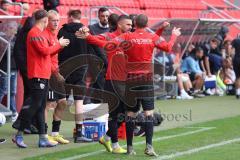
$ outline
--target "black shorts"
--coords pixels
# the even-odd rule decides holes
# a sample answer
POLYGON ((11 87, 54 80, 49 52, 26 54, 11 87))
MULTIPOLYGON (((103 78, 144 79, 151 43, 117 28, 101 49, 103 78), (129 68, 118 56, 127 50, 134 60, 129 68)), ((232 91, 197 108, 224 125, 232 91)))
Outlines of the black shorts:
POLYGON ((86 92, 86 84, 85 80, 86 70, 87 72, 86 67, 83 68, 77 69, 77 70, 70 74, 67 78, 65 83, 68 84, 83 86, 85 87, 85 88, 82 95, 77 95, 73 93, 74 95, 74 100, 83 100, 86 92))
POLYGON ((61 99, 66 98, 66 95, 61 94, 57 93, 50 89, 49 88, 47 101, 52 102, 57 101, 61 99))
POLYGON ((189 73, 190 80, 193 81, 195 80, 196 73, 190 72, 192 73, 189 73))
POLYGON ((125 106, 123 100, 121 96, 125 89, 125 83, 120 81, 116 81, 106 80, 105 82, 104 89, 105 91, 110 92, 116 96, 117 98, 118 96, 118 101, 117 106, 109 106, 109 118, 112 119, 116 120, 118 119, 120 121, 124 120, 125 112, 125 106))
POLYGON ((127 103, 126 108, 127 111, 136 112, 134 113, 139 112, 141 105, 144 111, 154 110, 154 87, 152 77, 148 78, 150 77, 145 75, 137 75, 136 78, 131 78, 131 80, 128 79, 126 83, 126 91, 125 89, 126 103, 127 103))

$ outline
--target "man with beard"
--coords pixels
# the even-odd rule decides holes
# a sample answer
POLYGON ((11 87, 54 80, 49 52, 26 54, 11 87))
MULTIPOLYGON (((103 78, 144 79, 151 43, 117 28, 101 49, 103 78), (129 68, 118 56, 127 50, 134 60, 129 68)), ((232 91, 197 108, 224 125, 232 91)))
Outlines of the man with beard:
MULTIPOLYGON (((106 81, 104 87, 105 90, 119 97, 119 93, 116 92, 120 90, 119 89, 124 93, 125 72, 125 66, 126 60, 124 54, 119 54, 120 53, 124 53, 120 50, 116 51, 112 51, 107 51, 106 55, 108 60, 108 64, 107 71, 105 77, 106 77, 106 81), (117 52, 119 52, 117 56, 115 56, 117 52), (118 89, 115 88, 117 87, 118 89)), ((102 137, 99 139, 99 143, 105 146, 106 150, 113 153, 118 154, 123 154, 128 152, 120 146, 118 142, 118 129, 122 122, 119 118, 120 118, 121 114, 125 115, 124 103, 120 96, 118 106, 113 106, 113 109, 109 104, 109 111, 108 130, 106 134, 102 137), (112 146, 111 144, 112 141, 112 146)), ((128 17, 130 16, 122 15, 118 17, 117 23, 117 27, 116 31, 112 32, 107 32, 94 37, 103 40, 109 41, 113 39, 122 34, 130 31, 132 27, 132 20, 128 17)), ((78 33, 75 35, 78 35, 79 31, 78 33)))
MULTIPOLYGON (((110 14, 110 13, 108 9, 104 7, 103 7, 98 10, 98 18, 100 20, 96 23, 92 25, 89 25, 89 28, 92 35, 97 35, 105 33, 110 31, 110 29, 108 21, 110 14)), ((104 67, 102 71, 99 74, 95 82, 92 84, 91 85, 92 88, 101 89, 103 90, 104 88, 105 79, 104 78, 105 71, 107 67, 107 59, 104 53, 104 50, 94 45, 92 45, 93 51, 94 49, 94 54, 97 54, 95 55, 104 62, 104 67)), ((94 99, 90 99, 89 97, 85 97, 84 103, 99 103, 99 101, 94 99)), ((90 72, 88 75, 89 80, 90 82, 93 78, 91 77, 93 76, 90 72)))

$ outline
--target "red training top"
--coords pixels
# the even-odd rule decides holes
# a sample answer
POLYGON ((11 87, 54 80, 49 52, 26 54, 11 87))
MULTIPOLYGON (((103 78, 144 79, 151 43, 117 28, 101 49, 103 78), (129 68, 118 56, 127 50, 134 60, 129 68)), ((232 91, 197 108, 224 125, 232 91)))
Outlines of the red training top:
MULTIPOLYGON (((57 34, 56 32, 52 32, 49 28, 47 28, 43 31, 46 38, 47 38, 48 44, 49 46, 53 46, 57 44, 58 43, 57 34)), ((55 55, 51 55, 51 69, 52 73, 55 72, 57 72, 59 68, 58 61, 58 54, 53 54, 55 55)))
MULTIPOLYGON (((128 56, 127 74, 132 73, 136 74, 140 73, 152 73, 152 61, 153 51, 155 47, 167 52, 170 52, 173 46, 176 39, 176 35, 172 35, 169 42, 167 42, 162 38, 155 34, 147 32, 145 29, 138 29, 134 32, 130 33, 125 33, 117 37, 112 41, 110 41, 112 43, 114 43, 119 46, 123 42, 129 42, 133 45, 128 49, 123 52, 128 56)), ((109 42, 109 41, 103 41, 96 38, 91 35, 90 35, 86 38, 93 43, 101 47, 105 47, 109 42)))
MULTIPOLYGON (((112 51, 108 51, 107 53, 108 65, 106 75, 106 80, 112 80, 125 81, 126 77, 126 57, 123 53, 119 47, 116 51, 116 49, 112 51)), ((120 32, 117 30, 113 32, 107 32, 93 37, 100 39, 98 40, 103 40, 108 41, 112 40, 118 36, 122 34, 122 32, 120 32)), ((91 43, 92 43, 91 39, 89 39, 88 42, 91 43)), ((93 42, 94 44, 94 41, 93 42)))
POLYGON ((48 40, 45 35, 43 31, 42 31, 36 26, 34 26, 29 32, 27 38, 27 58, 28 76, 29 79, 36 78, 50 79, 52 64, 51 60, 51 56, 57 54, 61 48, 61 47, 58 41, 54 46, 49 46, 48 40))

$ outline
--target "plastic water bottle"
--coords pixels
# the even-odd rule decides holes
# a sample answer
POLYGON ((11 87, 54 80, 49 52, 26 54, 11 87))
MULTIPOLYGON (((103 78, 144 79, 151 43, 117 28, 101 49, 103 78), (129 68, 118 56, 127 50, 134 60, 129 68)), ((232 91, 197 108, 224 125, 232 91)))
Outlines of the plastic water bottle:
POLYGON ((73 89, 71 89, 71 93, 68 98, 67 103, 68 106, 73 106, 74 104, 74 98, 73 93, 73 89))

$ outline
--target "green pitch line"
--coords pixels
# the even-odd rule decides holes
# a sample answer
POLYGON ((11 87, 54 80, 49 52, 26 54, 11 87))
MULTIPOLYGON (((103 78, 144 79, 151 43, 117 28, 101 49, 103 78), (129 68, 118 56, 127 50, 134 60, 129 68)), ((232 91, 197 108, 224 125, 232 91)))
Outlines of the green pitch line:
POLYGON ((220 160, 218 159, 225 160, 235 160, 239 159, 240 155, 239 149, 240 147, 240 143, 239 142, 235 143, 234 143, 222 146, 223 147, 218 147, 211 149, 200 152, 191 155, 183 156, 175 159, 178 160, 198 160, 207 159, 211 158, 211 160, 220 160))

